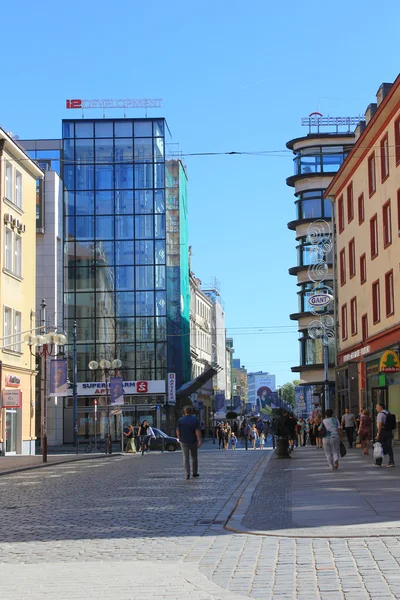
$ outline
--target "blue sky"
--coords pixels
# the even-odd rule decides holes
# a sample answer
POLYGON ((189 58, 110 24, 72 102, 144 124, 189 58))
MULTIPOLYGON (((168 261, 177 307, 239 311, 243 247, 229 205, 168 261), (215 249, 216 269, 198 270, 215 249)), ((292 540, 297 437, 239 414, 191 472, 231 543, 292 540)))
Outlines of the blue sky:
MULTIPOLYGON (((3 91, 0 101, 0 125, 24 138, 60 136, 66 98, 163 97, 163 110, 150 113, 166 117, 174 138, 183 153, 239 151, 285 150, 285 141, 306 133, 299 120, 315 110, 331 116, 358 115, 364 111, 382 82, 393 82, 399 71, 398 32, 399 8, 397 0, 374 1, 338 0, 334 3, 254 0, 246 1, 154 2, 96 1, 56 3, 45 0, 38 4, 24 0, 2 6, 3 81, 3 91)), ((285 151, 269 156, 239 156, 185 157, 189 175, 190 239, 193 249, 192 269, 205 284, 217 277, 226 309, 228 333, 235 331, 235 353, 250 370, 266 370, 276 374, 278 385, 295 377, 289 366, 298 363, 297 333, 287 315, 297 310, 295 278, 288 275, 288 268, 296 264, 294 234, 285 227, 295 214, 293 192, 284 182, 293 171, 291 152, 285 151), (260 328, 282 326, 278 335, 267 334, 260 328)), ((131 111, 132 116, 142 116, 142 111, 131 111)))

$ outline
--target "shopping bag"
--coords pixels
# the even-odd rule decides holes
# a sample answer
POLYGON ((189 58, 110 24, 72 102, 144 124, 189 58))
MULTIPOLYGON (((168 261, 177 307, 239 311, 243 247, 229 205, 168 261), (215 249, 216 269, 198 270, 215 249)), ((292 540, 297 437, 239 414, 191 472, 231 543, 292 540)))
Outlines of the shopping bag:
POLYGON ((373 451, 374 459, 379 459, 384 457, 384 454, 382 444, 379 442, 375 442, 373 446, 374 450, 373 451))
POLYGON ((360 435, 357 435, 356 440, 356 448, 360 448, 362 447, 360 435))

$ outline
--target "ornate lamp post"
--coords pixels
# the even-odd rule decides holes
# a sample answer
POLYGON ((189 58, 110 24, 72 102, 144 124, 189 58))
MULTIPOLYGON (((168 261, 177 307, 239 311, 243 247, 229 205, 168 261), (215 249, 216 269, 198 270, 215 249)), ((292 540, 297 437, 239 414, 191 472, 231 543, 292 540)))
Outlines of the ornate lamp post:
MULTIPOLYGON (((110 369, 116 370, 121 368, 122 364, 121 359, 115 359, 111 362, 105 359, 103 359, 98 362, 95 360, 89 362, 88 366, 90 370, 95 371, 100 367, 103 371, 105 384, 106 394, 106 403, 107 425, 107 442, 106 449, 108 454, 112 454, 111 430, 110 415, 110 409, 109 396, 108 385, 109 373, 110 369)), ((120 435, 123 435, 122 431, 120 435)))
POLYGON ((63 353, 62 347, 67 343, 67 336, 63 333, 50 332, 46 333, 46 303, 43 298, 41 305, 41 317, 43 334, 36 335, 32 334, 27 334, 24 339, 25 343, 29 346, 30 351, 32 355, 41 359, 41 436, 42 456, 43 462, 47 462, 47 358, 51 356, 55 357, 63 353))

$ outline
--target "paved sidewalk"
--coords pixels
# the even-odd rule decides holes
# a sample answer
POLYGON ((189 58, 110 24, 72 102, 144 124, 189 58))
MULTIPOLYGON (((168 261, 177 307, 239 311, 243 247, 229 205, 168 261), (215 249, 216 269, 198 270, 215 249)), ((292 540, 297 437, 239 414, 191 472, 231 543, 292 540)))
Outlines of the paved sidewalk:
POLYGON ((44 468, 60 464, 93 459, 100 459, 109 460, 118 454, 109 455, 92 453, 90 454, 67 454, 69 455, 62 454, 58 455, 54 454, 49 454, 47 463, 43 463, 41 455, 24 455, 0 457, 0 476, 15 473, 27 471, 34 469, 44 468))

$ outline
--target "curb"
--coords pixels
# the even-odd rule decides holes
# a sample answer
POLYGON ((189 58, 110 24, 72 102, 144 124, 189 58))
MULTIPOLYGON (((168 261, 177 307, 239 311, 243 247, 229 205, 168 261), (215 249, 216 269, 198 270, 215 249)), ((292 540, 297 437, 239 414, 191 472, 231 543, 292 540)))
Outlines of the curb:
POLYGON ((0 471, 0 477, 6 475, 44 468, 48 467, 57 466, 62 464, 66 464, 74 462, 80 462, 90 460, 109 458, 124 456, 120 453, 115 453, 112 455, 98 455, 90 456, 79 458, 76 457, 65 460, 61 460, 48 463, 40 463, 36 465, 31 465, 24 467, 20 467, 12 469, 5 471, 0 471))

